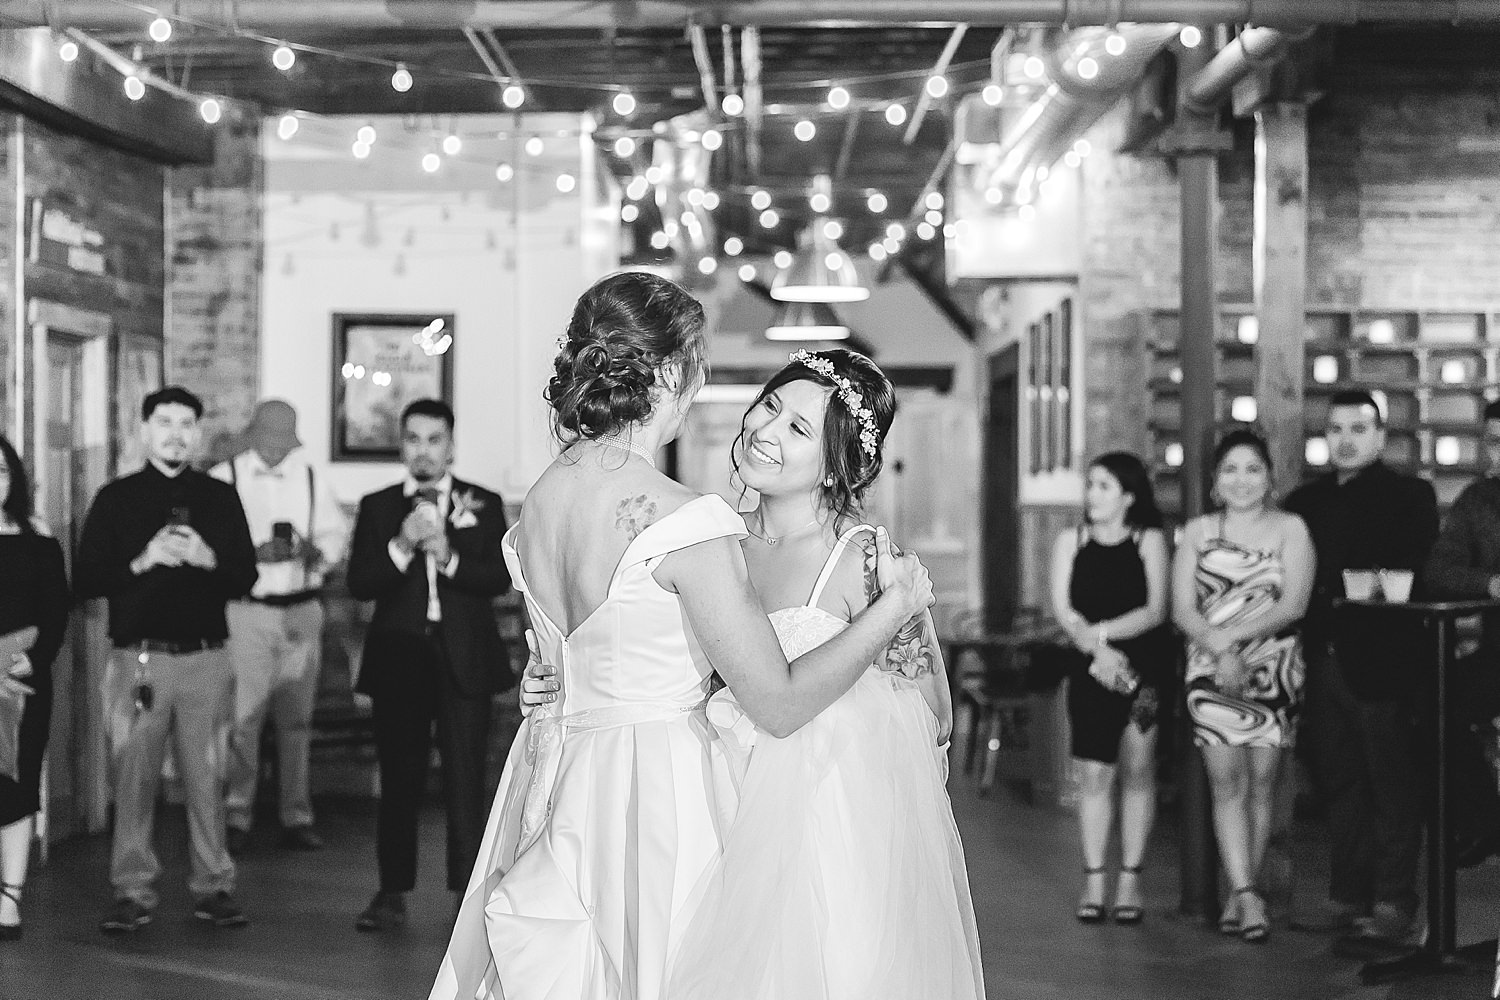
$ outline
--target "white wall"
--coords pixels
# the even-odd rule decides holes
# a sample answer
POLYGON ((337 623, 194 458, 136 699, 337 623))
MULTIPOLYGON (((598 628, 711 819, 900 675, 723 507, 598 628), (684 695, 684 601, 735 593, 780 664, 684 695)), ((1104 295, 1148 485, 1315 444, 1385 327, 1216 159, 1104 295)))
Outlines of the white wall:
MULTIPOLYGON (((431 311, 455 314, 453 355, 457 453, 455 473, 500 491, 511 502, 518 502, 551 458, 550 429, 541 395, 557 345, 578 294, 616 262, 616 194, 594 169, 591 143, 577 117, 548 115, 516 117, 458 116, 437 128, 396 119, 308 120, 290 142, 276 138, 275 122, 268 122, 262 348, 262 393, 287 399, 298 409, 302 437, 315 461, 329 460, 332 369, 331 321, 334 313, 431 311), (433 176, 420 170, 420 155, 451 128, 463 137, 463 151, 433 176), (354 160, 349 150, 356 129, 370 121, 380 135, 368 160, 354 160), (521 141, 532 132, 546 135, 544 153, 534 158, 521 151, 521 141), (579 180, 572 193, 560 193, 555 180, 565 170, 579 180), (515 165, 514 180, 497 182, 494 168, 502 160, 515 165)), ((346 502, 393 482, 402 472, 396 463, 338 463, 330 466, 334 486, 346 502)))

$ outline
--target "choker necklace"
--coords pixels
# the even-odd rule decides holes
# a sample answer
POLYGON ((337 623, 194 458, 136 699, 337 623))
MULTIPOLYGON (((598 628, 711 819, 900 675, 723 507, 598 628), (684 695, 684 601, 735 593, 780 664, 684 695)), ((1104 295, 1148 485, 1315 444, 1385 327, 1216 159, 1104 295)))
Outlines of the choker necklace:
POLYGON ((649 452, 631 440, 605 435, 593 439, 597 444, 631 452, 642 458, 648 465, 655 469, 656 465, 654 456, 649 452))
POLYGON ((821 522, 816 518, 806 524, 777 536, 771 536, 764 533, 763 515, 757 519, 761 526, 762 532, 751 531, 751 535, 761 540, 771 547, 775 547, 783 541, 787 539, 801 534, 809 528, 820 526, 821 522))

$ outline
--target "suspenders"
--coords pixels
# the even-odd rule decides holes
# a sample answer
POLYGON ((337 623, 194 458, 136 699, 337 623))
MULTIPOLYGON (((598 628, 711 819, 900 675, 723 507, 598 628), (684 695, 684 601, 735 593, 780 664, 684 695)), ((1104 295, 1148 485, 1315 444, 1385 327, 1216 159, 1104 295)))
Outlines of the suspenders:
MULTIPOLYGON (((310 464, 306 468, 309 509, 306 536, 310 542, 314 536, 316 505, 316 496, 314 470, 310 464)), ((238 492, 238 472, 235 458, 231 458, 228 463, 232 484, 238 492)))

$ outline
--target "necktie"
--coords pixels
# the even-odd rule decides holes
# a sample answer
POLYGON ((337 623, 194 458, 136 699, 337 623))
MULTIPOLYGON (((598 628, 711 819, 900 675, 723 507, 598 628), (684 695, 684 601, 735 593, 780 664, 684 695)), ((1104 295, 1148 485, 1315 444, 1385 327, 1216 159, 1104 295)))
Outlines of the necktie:
MULTIPOLYGON (((425 567, 428 586, 428 599, 426 617, 429 622, 440 622, 442 617, 437 585, 437 568, 434 556, 430 553, 425 553, 425 567)), ((428 486, 418 490, 416 494, 417 505, 430 504, 433 508, 433 516, 441 526, 440 492, 436 489, 428 486)))

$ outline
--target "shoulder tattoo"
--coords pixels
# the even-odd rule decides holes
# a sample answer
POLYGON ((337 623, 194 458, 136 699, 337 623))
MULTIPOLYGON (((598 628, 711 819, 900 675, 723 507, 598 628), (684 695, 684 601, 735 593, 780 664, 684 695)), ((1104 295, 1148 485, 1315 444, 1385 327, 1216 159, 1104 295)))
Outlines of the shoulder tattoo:
POLYGON ((643 494, 635 497, 621 500, 616 506, 615 519, 615 527, 626 534, 631 542, 657 519, 657 503, 643 494))

